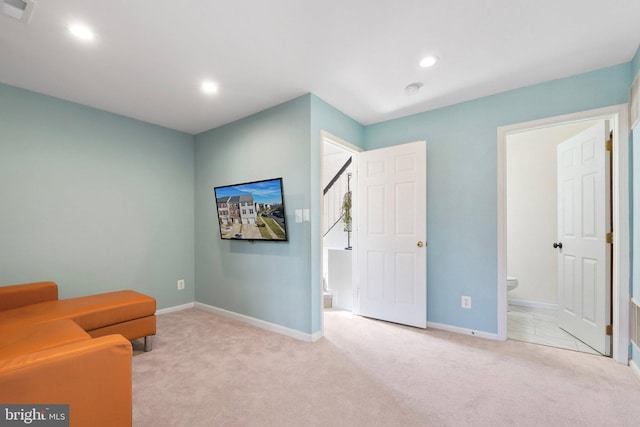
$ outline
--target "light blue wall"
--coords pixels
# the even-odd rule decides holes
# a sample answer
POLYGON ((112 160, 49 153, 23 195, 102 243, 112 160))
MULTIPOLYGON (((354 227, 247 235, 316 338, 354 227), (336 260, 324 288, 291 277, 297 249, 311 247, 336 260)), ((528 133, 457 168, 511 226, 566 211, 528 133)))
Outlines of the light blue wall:
POLYGON ((627 102, 632 67, 630 63, 549 82, 395 120, 364 127, 311 94, 299 98, 195 137, 0 84, 0 236, 0 284, 52 279, 61 283, 61 297, 66 297, 129 287, 156 296, 160 309, 194 300, 308 333, 320 330, 320 129, 360 146, 373 149, 424 139, 428 142, 428 228, 429 244, 428 299, 429 321, 496 333, 497 230, 496 130, 499 126, 627 102), (283 176, 290 242, 286 243, 220 241, 216 219, 213 186, 283 176), (295 209, 311 209, 311 222, 295 223, 295 209), (473 310, 461 310, 459 301, 462 294, 473 296, 473 310), (186 278, 187 290, 178 293, 175 281, 186 278))
POLYGON ((321 129, 357 145, 363 145, 363 127, 314 95, 309 94, 251 116, 196 136, 196 265, 196 301, 277 324, 306 333, 313 333, 320 330, 321 317, 320 304, 321 289, 320 284, 320 135, 321 129), (213 199, 213 188, 217 186, 275 177, 283 176, 284 193, 289 242, 255 242, 222 241, 219 236, 216 209, 213 199), (296 209, 310 209, 311 222, 295 223, 296 209))
POLYGON ((636 52, 634 57, 631 62, 632 72, 632 76, 636 76, 640 70, 640 47, 639 47, 636 52))
POLYGON ((0 285, 47 280, 54 280, 60 285, 60 296, 64 298, 126 288, 156 296, 159 308, 190 302, 194 300, 194 201, 193 197, 194 167, 193 161, 194 145, 192 136, 9 86, 0 84, 0 285), (186 279, 187 288, 179 293, 175 287, 177 279, 186 279))
POLYGON ((428 321, 493 333, 497 331, 497 127, 532 120, 628 102, 631 71, 630 63, 620 65, 515 90, 444 108, 365 127, 365 144, 368 150, 419 140, 426 140, 428 156, 427 177, 427 229, 429 245, 428 258, 428 321), (473 308, 469 311, 460 307, 461 295, 471 295, 473 308))
POLYGON ((321 330, 321 303, 322 293, 321 286, 322 266, 320 262, 322 245, 321 228, 321 162, 320 158, 322 141, 321 130, 359 147, 364 148, 364 127, 359 123, 344 114, 314 95, 311 95, 311 124, 310 128, 311 154, 311 250, 312 267, 310 279, 312 288, 311 301, 312 331, 316 332, 321 330))
POLYGON ((311 332, 310 240, 310 222, 295 223, 295 210, 310 208, 310 95, 306 95, 232 123, 195 136, 195 151, 196 283, 196 301, 307 333, 311 332), (213 187, 276 177, 283 177, 283 191, 289 242, 272 242, 222 241, 220 237, 213 187))

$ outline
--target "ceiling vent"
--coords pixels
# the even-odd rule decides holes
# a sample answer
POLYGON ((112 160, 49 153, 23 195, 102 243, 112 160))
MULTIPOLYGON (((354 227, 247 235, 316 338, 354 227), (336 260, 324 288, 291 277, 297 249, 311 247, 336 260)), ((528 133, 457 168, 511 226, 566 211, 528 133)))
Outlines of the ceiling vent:
POLYGON ((31 0, 2 0, 1 9, 2 14, 15 19, 26 24, 28 23, 35 5, 35 1, 31 0))

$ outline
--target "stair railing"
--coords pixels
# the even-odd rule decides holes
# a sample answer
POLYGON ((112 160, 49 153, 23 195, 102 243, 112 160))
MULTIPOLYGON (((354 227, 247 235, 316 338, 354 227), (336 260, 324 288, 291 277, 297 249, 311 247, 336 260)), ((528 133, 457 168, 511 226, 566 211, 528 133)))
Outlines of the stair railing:
POLYGON ((323 191, 323 228, 323 236, 333 229, 342 219, 342 211, 341 209, 344 195, 349 189, 348 174, 344 173, 352 162, 352 158, 350 157, 325 187, 323 191))

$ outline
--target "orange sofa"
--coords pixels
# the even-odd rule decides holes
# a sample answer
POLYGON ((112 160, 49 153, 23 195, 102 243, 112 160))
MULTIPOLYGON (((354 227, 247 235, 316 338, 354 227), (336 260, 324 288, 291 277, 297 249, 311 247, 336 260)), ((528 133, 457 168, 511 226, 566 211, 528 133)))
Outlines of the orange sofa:
POLYGON ((53 281, 0 287, 0 404, 69 404, 70 426, 130 426, 132 395, 131 368, 132 347, 129 340, 145 337, 145 350, 151 350, 150 337, 156 333, 155 312, 156 306, 154 298, 132 291, 120 291, 63 300, 59 300, 57 286, 53 281))

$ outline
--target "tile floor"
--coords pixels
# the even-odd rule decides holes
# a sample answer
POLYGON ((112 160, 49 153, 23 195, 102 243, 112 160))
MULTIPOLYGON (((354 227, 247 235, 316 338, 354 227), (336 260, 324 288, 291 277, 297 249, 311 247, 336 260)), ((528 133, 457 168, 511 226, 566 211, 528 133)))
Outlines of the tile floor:
POLYGON ((579 340, 558 327, 557 312, 554 310, 550 310, 519 306, 513 305, 509 305, 509 310, 507 314, 507 333, 508 339, 522 341, 594 354, 600 354, 579 340))

